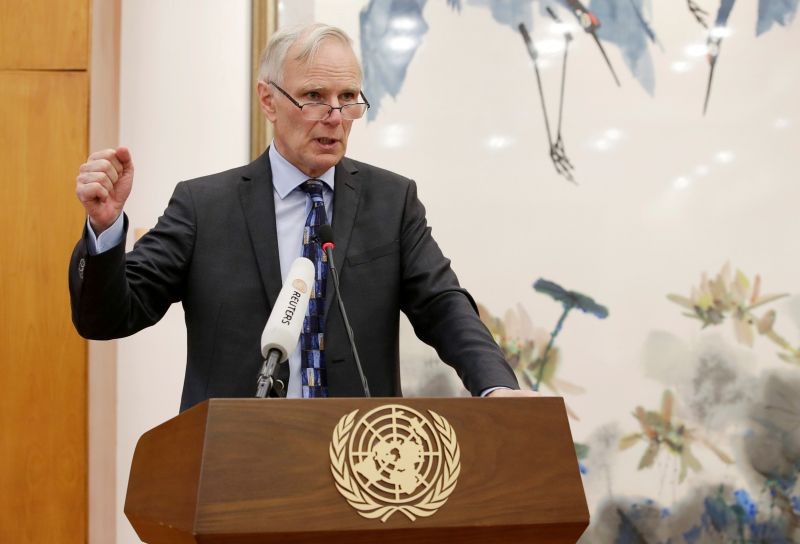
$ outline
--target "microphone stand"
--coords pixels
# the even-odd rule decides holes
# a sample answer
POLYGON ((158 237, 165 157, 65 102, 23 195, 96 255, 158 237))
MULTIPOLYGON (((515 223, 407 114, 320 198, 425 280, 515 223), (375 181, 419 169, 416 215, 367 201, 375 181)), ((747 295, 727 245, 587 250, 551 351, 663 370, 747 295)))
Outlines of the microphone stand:
MULTIPOLYGON (((275 349, 271 349, 268 354, 267 358, 264 362, 258 377, 256 397, 259 398, 263 398, 268 397, 273 387, 275 381, 273 377, 274 372, 281 357, 281 352, 275 349)), ((277 383, 282 384, 282 383, 279 379, 277 383)))
POLYGON ((350 325, 340 293, 338 273, 334 265, 333 250, 335 246, 333 243, 328 241, 321 245, 327 256, 328 264, 333 280, 337 302, 344 324, 356 365, 362 384, 363 389, 366 397, 371 397, 368 384, 363 370, 357 350, 352 329, 350 325))

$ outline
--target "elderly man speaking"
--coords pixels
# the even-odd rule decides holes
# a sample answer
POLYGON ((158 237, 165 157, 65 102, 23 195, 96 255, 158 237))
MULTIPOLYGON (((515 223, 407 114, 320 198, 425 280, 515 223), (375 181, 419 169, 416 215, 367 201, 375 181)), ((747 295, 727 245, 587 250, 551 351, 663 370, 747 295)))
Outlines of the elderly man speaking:
MULTIPOLYGON (((80 335, 97 340, 128 336, 157 322, 175 301, 183 304, 187 329, 187 363, 180 410, 212 397, 252 397, 261 363, 260 337, 291 264, 300 255, 319 254, 318 237, 303 234, 329 223, 332 229, 341 288, 367 380, 373 396, 401 395, 399 364, 399 311, 406 313, 418 337, 435 348, 443 361, 453 366, 472 395, 525 395, 497 345, 479 319, 472 297, 461 287, 448 261, 433 238, 413 180, 345 157, 350 129, 370 105, 361 88, 362 74, 349 37, 336 27, 316 24, 277 31, 262 55, 257 93, 262 111, 274 127, 274 141, 252 164, 178 184, 158 224, 126 254, 123 247, 128 221, 122 209, 132 189, 134 168, 130 151, 124 147, 93 152, 79 170, 76 193, 89 215, 84 232, 73 253, 69 273, 73 320, 80 335)), ((362 396, 363 391, 340 312, 332 311, 332 289, 326 290, 327 264, 316 262, 317 292, 309 307, 298 348, 281 368, 287 397, 362 396)))

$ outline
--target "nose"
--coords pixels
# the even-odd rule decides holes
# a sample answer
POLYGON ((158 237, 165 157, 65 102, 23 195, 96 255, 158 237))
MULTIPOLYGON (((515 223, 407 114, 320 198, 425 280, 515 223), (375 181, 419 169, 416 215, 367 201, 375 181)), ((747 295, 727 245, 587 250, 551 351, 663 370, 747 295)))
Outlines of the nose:
POLYGON ((327 118, 322 121, 326 124, 335 125, 341 124, 343 120, 340 108, 334 104, 331 104, 332 108, 333 108, 329 114, 327 118))

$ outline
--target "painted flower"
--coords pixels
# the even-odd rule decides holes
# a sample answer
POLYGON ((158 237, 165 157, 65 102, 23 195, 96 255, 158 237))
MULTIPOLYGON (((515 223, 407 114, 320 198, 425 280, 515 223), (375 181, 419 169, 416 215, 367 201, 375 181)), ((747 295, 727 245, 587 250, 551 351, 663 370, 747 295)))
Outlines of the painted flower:
POLYGON ((548 295, 555 300, 562 303, 565 308, 576 308, 586 313, 594 315, 599 319, 603 319, 607 317, 609 313, 607 308, 595 302, 591 297, 575 291, 569 291, 554 282, 540 278, 533 284, 533 288, 538 292, 548 295))
POLYGON ((680 470, 679 481, 684 482, 689 470, 700 471, 703 467, 690 449, 695 442, 701 442, 726 464, 732 464, 732 459, 718 448, 711 442, 699 436, 695 430, 689 428, 683 423, 673 419, 673 410, 674 398, 671 390, 665 390, 662 397, 662 403, 660 411, 646 410, 641 406, 637 406, 633 414, 640 424, 641 431, 624 436, 620 439, 619 448, 623 450, 631 447, 640 441, 644 441, 647 445, 637 468, 641 470, 652 466, 662 446, 670 453, 678 457, 680 462, 680 470))
POLYGON ((699 286, 692 288, 689 297, 668 293, 667 298, 687 310, 683 315, 701 321, 703 328, 723 323, 727 317, 731 318, 736 339, 739 343, 752 347, 757 334, 765 336, 784 350, 778 357, 788 362, 800 363, 800 348, 795 348, 774 330, 777 314, 772 309, 759 317, 752 310, 787 296, 787 294, 761 294, 761 277, 757 274, 751 282, 741 269, 732 274, 730 264, 726 263, 721 270, 712 280, 703 272, 699 286))
MULTIPOLYGON (((544 329, 533 326, 532 321, 526 310, 519 303, 515 309, 509 309, 502 318, 496 317, 483 305, 478 303, 479 316, 487 327, 516 375, 521 387, 526 388, 534 388, 540 368, 543 365, 541 382, 558 396, 566 393, 579 394, 585 391, 582 387, 556 377, 561 359, 559 349, 553 345, 549 351, 546 351, 551 335, 544 329)), ((567 406, 568 414, 574 419, 579 419, 576 413, 567 406)))

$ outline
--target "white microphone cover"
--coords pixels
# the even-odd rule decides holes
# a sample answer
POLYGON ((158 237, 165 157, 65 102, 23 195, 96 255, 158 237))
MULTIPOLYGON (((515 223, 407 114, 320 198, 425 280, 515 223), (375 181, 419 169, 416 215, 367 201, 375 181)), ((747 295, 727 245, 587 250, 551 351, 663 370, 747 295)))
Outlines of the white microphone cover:
POLYGON ((276 301, 261 337, 261 352, 263 357, 267 358, 269 350, 275 349, 281 352, 280 364, 285 362, 297 344, 300 336, 305 315, 308 307, 315 271, 312 261, 303 257, 298 257, 292 264, 287 277, 276 301))

